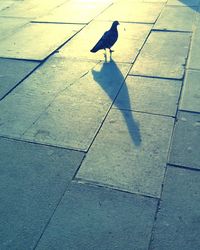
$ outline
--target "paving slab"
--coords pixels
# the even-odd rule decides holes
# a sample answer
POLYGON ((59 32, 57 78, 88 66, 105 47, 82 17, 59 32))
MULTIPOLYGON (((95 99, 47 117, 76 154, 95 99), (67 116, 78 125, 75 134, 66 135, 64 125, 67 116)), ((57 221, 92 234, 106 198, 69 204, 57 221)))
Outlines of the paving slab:
POLYGON ((5 98, 0 102, 0 135, 11 136, 15 137, 20 138, 25 131, 32 125, 45 110, 55 98, 58 94, 77 80, 83 75, 87 73, 96 63, 92 62, 87 62, 69 61, 62 59, 58 59, 54 57, 51 57, 39 68, 24 81, 14 90, 5 98))
POLYGON ((199 16, 196 26, 196 28, 193 35, 191 45, 190 52, 189 56, 188 63, 187 67, 192 69, 196 69, 200 70, 200 50, 199 46, 200 36, 200 18, 199 16))
POLYGON ((180 89, 182 85, 182 81, 171 80, 143 77, 129 76, 126 81, 121 90, 114 104, 117 108, 122 109, 151 113, 163 115, 175 116, 180 93, 180 89))
POLYGON ((88 23, 110 5, 112 4, 112 1, 108 0, 98 1, 83 1, 77 0, 75 1, 68 1, 65 3, 54 9, 46 15, 38 18, 34 21, 45 22, 54 22, 73 23, 88 23))
POLYGON ((56 24, 45 24, 31 23, 24 26, 19 30, 10 36, 0 41, 0 57, 15 58, 37 60, 42 60, 44 59, 55 50, 71 37, 83 27, 82 25, 56 24))
POLYGON ((200 112, 200 87, 199 83, 200 75, 200 71, 192 70, 187 70, 187 71, 184 84, 183 86, 183 90, 180 104, 180 108, 181 110, 185 110, 197 112, 200 112))
POLYGON ((178 116, 178 120, 175 126, 175 127, 171 149, 169 161, 170 164, 173 164, 187 167, 200 169, 200 156, 199 152, 200 130, 200 115, 195 113, 185 112, 179 112, 178 116))
POLYGON ((14 18, 0 17, 0 40, 4 39, 4 38, 9 36, 13 33, 17 31, 17 29, 18 29, 29 22, 29 20, 25 19, 18 18, 14 18))
POLYGON ((53 9, 58 6, 62 3, 66 1, 64 0, 49 0, 47 5, 47 1, 33 0, 29 0, 27 1, 14 1, 14 3, 10 5, 5 8, 0 12, 0 16, 18 17, 23 18, 28 18, 33 19, 40 16, 45 14, 52 9, 53 9))
POLYGON ((59 95, 33 125, 23 134, 22 138, 47 144, 51 144, 66 147, 79 149, 87 151, 95 136, 105 116, 112 104, 119 90, 130 67, 130 65, 125 64, 117 64, 113 62, 108 63, 99 63, 94 69, 87 71, 89 72, 75 82, 59 95))
POLYGON ((50 147, 16 141, 0 138, 0 169, 1 173, 0 180, 0 198, 1 202, 0 211, 0 250, 13 249, 33 249, 40 236, 58 204, 78 167, 83 157, 83 153, 50 147))
POLYGON ((195 9, 193 9, 189 7, 180 7, 168 6, 164 8, 156 23, 154 27, 155 29, 164 30, 186 31, 188 31, 192 32, 193 28, 193 24, 196 12, 195 9))
POLYGON ((199 0, 168 0, 167 3, 167 5, 183 6, 191 6, 189 7, 194 6, 198 6, 199 2, 199 0))
POLYGON ((125 5, 124 2, 115 3, 102 13, 97 19, 99 20, 114 21, 116 18, 118 21, 125 22, 133 22, 150 23, 154 23, 159 15, 162 9, 163 5, 162 3, 144 3, 140 2, 138 3, 136 2, 128 1, 125 5))
POLYGON ((0 99, 1 99, 11 90, 32 71, 38 66, 38 63, 34 62, 23 61, 7 59, 1 59, 0 57, 0 99))
MULTIPOLYGON (((108 22, 94 21, 87 26, 68 43, 60 50, 58 56, 62 57, 83 59, 96 60, 104 60, 104 50, 101 50, 96 53, 91 53, 90 51, 92 48, 99 40, 106 30, 110 29, 112 22, 108 22)), ((118 40, 113 47, 115 51, 112 55, 113 59, 118 62, 132 62, 136 57, 151 29, 152 25, 138 24, 125 23, 121 23, 118 27, 119 36, 118 40)), ((107 56, 109 56, 109 52, 107 52, 107 56)))
POLYGON ((158 116, 127 111, 112 109, 105 121, 90 149, 79 170, 76 178, 97 183, 103 185, 112 186, 118 189, 136 193, 143 194, 155 197, 160 197, 161 188, 166 164, 170 138, 173 126, 173 119, 168 117, 158 116))
POLYGON ((145 44, 130 73, 136 75, 154 76, 159 77, 167 78, 182 79, 184 74, 184 69, 188 52, 190 42, 191 34, 186 33, 174 32, 152 32, 149 37, 145 44))
POLYGON ((15 2, 13 1, 1 1, 0 4, 0 11, 6 9, 7 8, 15 2))
POLYGON ((200 172, 193 171, 182 169, 169 167, 167 170, 162 197, 162 198, 158 212, 155 229, 154 228, 153 240, 151 245, 149 249, 160 249, 164 250, 173 249, 180 249, 187 250, 189 249, 196 250, 200 249, 200 241, 199 237, 200 225, 199 221, 200 215, 200 200, 199 196, 200 182, 200 172))
POLYGON ((84 249, 91 250, 96 249, 100 250, 143 249, 147 249, 149 241, 157 202, 156 200, 137 196, 112 190, 84 185, 77 185, 73 184, 70 188, 63 199, 39 243, 36 249, 69 249, 73 250, 84 249))

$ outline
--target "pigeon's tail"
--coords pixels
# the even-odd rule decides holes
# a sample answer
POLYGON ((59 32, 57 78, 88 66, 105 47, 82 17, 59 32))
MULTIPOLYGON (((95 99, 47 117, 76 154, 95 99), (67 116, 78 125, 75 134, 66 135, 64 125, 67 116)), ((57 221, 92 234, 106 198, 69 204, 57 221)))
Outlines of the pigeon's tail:
POLYGON ((98 51, 100 49, 96 47, 98 46, 93 47, 90 51, 90 52, 94 53, 98 51))

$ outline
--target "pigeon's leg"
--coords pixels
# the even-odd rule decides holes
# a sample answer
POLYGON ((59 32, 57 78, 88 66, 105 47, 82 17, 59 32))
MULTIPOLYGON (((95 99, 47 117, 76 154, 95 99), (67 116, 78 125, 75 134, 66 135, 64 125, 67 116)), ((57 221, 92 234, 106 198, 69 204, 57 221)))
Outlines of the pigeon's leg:
POLYGON ((109 47, 110 55, 113 51, 114 53, 114 50, 111 50, 109 47))

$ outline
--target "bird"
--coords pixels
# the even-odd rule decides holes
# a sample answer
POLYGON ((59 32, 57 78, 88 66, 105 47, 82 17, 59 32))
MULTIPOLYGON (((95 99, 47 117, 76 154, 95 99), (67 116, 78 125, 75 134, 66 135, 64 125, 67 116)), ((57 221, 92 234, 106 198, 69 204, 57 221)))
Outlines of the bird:
POLYGON ((119 24, 119 22, 118 21, 114 21, 112 24, 111 28, 103 34, 103 35, 93 48, 89 51, 93 53, 94 53, 102 49, 104 49, 106 53, 106 48, 109 49, 110 53, 115 52, 110 48, 114 45, 118 38, 118 32, 117 27, 119 24))

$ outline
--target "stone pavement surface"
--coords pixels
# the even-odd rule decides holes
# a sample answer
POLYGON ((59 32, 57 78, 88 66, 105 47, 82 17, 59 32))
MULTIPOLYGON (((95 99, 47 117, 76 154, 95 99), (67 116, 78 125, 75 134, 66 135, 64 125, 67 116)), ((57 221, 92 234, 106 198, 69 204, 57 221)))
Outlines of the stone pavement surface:
POLYGON ((33 249, 40 250, 113 250, 200 250, 200 65, 200 0, 194 0, 17 0, 0 0, 0 250, 22 250, 33 249), (113 47, 115 53, 105 56, 101 50, 93 55, 90 50, 115 19, 119 21, 119 39, 113 47))

